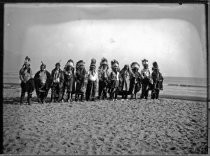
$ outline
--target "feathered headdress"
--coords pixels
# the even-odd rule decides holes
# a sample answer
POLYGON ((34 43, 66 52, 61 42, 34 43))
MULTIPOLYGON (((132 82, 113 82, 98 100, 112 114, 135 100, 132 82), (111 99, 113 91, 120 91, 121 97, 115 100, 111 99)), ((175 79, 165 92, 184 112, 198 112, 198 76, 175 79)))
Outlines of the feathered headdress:
POLYGON ((91 61, 90 68, 96 68, 96 59, 92 58, 91 61))
POLYGON ((69 66, 74 67, 74 61, 71 59, 69 59, 66 64, 66 66, 71 65, 69 66))
POLYGON ((148 60, 147 59, 143 59, 142 62, 143 66, 145 64, 148 64, 148 60))
POLYGON ((76 68, 77 70, 80 66, 84 66, 85 64, 86 63, 82 60, 79 60, 76 64, 76 68))
POLYGON ((42 60, 41 62, 41 66, 39 67, 44 66, 45 69, 46 67, 46 66, 43 62, 42 60))
POLYGON ((132 62, 131 65, 131 69, 137 68, 138 70, 140 67, 140 65, 136 62, 132 62))
POLYGON ((107 59, 103 57, 101 60, 100 64, 99 69, 102 68, 102 65, 106 65, 108 70, 109 66, 108 65, 108 60, 107 59))

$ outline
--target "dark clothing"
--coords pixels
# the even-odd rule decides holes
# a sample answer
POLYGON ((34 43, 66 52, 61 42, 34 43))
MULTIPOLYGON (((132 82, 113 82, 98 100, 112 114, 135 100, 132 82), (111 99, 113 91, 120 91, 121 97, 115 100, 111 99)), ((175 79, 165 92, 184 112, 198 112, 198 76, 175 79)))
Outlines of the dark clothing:
POLYGON ((86 99, 87 101, 91 100, 95 100, 96 89, 97 85, 97 81, 91 81, 89 80, 87 84, 86 95, 86 99))
POLYGON ((158 99, 159 97, 159 91, 163 89, 162 82, 163 84, 163 77, 161 73, 160 74, 159 70, 153 70, 152 75, 153 84, 152 85, 152 89, 151 98, 154 99, 158 99))
POLYGON ((150 76, 150 72, 149 69, 142 69, 141 73, 142 77, 142 89, 141 98, 143 98, 147 99, 148 97, 148 93, 151 86, 150 76))
POLYGON ((77 101, 79 97, 80 94, 81 96, 81 101, 83 101, 85 90, 87 88, 85 88, 86 72, 85 68, 80 68, 80 69, 78 68, 76 72, 75 78, 76 82, 76 86, 75 99, 77 101))
POLYGON ((63 91, 64 75, 62 70, 60 68, 57 72, 56 69, 53 69, 51 75, 52 79, 53 83, 52 81, 51 92, 52 90, 51 97, 51 101, 55 100, 57 101, 61 101, 62 99, 63 91))
POLYGON ((64 84, 63 97, 66 91, 67 95, 67 101, 70 99, 72 99, 72 95, 75 91, 75 79, 74 72, 74 68, 70 69, 72 70, 66 70, 69 68, 65 69, 64 70, 64 84))
POLYGON ((51 86, 52 81, 51 76, 49 72, 45 70, 46 71, 40 72, 42 71, 38 71, 35 75, 34 79, 36 92, 38 100, 41 100, 42 104, 44 102, 47 97, 49 90, 51 86), (42 78, 44 74, 45 78, 42 78))
POLYGON ((137 92, 139 92, 141 88, 141 83, 142 79, 141 74, 137 71, 135 72, 133 72, 132 71, 130 84, 129 95, 130 93, 132 98, 134 94, 136 99, 136 96, 137 92))
POLYGON ((131 86, 130 82, 131 78, 131 72, 127 70, 127 71, 123 69, 120 71, 120 78, 121 76, 120 83, 120 90, 119 88, 121 95, 122 93, 122 98, 127 99, 127 95, 129 94, 130 84, 131 86))
POLYGON ((99 91, 98 96, 99 94, 99 99, 103 98, 102 99, 108 98, 107 97, 108 82, 109 81, 108 78, 109 75, 108 70, 99 69, 98 73, 99 81, 99 89, 98 89, 99 91))
POLYGON ((119 90, 119 86, 120 74, 121 73, 112 71, 110 74, 110 99, 117 99, 117 97, 119 90))
POLYGON ((151 84, 150 79, 146 78, 145 77, 142 81, 142 91, 141 98, 143 98, 147 99, 148 98, 148 94, 150 89, 151 84))

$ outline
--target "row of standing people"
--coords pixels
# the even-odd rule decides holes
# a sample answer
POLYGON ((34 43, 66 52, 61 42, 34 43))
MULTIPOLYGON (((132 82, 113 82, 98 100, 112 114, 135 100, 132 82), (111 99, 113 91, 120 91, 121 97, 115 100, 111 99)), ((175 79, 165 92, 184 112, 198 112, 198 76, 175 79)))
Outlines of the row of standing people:
POLYGON ((60 102, 64 100, 69 101, 73 101, 73 94, 75 94, 75 101, 84 101, 84 99, 94 101, 96 98, 96 92, 98 87, 98 99, 106 99, 108 98, 107 94, 109 94, 109 98, 113 100, 117 98, 118 95, 122 95, 122 98, 127 99, 128 94, 129 96, 130 94, 132 99, 142 89, 140 98, 144 98, 147 99, 149 90, 151 90, 151 98, 154 99, 159 97, 159 92, 162 88, 163 77, 159 70, 157 62, 153 63, 152 71, 151 75, 148 66, 148 60, 142 60, 143 69, 139 73, 140 66, 137 62, 133 62, 130 66, 126 64, 122 70, 119 69, 119 62, 116 60, 111 61, 111 71, 109 74, 109 67, 107 58, 102 58, 98 71, 96 69, 96 59, 91 59, 90 69, 87 72, 85 68, 85 63, 82 59, 76 63, 76 67, 74 67, 74 62, 70 59, 66 64, 63 71, 60 68, 60 63, 56 63, 55 67, 50 74, 46 69, 46 65, 42 62, 40 69, 35 75, 33 79, 32 75, 32 71, 30 67, 30 58, 26 56, 24 64, 19 73, 21 82, 21 97, 20 101, 22 104, 26 92, 28 92, 28 96, 27 100, 29 104, 31 103, 32 91, 36 90, 37 97, 39 102, 44 103, 50 89, 51 87, 51 102, 60 102), (63 97, 66 95, 66 98, 63 97))

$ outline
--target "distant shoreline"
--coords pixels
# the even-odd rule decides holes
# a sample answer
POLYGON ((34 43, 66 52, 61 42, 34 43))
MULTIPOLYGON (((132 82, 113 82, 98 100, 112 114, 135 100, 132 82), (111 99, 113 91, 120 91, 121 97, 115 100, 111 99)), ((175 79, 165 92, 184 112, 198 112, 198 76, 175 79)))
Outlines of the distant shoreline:
MULTIPOLYGON (((182 84, 172 83, 166 84, 168 83, 163 83, 163 85, 170 86, 183 87, 192 87, 203 88, 207 88, 207 86, 199 85, 194 85, 182 84)), ((21 84, 19 83, 11 83, 5 82, 7 83, 3 83, 3 85, 16 85, 14 86, 19 85, 21 84)))
MULTIPOLYGON (((197 101, 208 102, 206 101, 210 102, 210 101, 208 101, 206 97, 191 96, 189 95, 190 96, 186 95, 176 95, 164 94, 160 94, 160 98, 173 99, 185 100, 192 101, 197 101)), ((2 87, 5 89, 15 89, 20 88, 20 84, 18 83, 3 83, 4 86, 2 87)))

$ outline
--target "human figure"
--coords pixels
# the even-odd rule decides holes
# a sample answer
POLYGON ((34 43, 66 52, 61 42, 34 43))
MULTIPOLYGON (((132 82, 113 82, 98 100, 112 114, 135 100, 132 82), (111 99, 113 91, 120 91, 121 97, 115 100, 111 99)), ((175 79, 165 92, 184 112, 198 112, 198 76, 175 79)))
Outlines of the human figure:
POLYGON ((69 59, 71 60, 68 60, 68 61, 64 68, 64 85, 63 95, 64 97, 66 91, 67 97, 67 102, 72 102, 72 98, 73 94, 75 91, 75 79, 74 68, 74 64, 73 60, 69 59))
POLYGON ((45 101, 47 97, 49 90, 51 86, 51 77, 50 73, 46 70, 46 66, 42 61, 41 67, 40 65, 40 70, 35 74, 34 78, 36 93, 37 94, 38 102, 45 103, 45 101))
POLYGON ((129 93, 130 85, 131 73, 129 67, 129 65, 125 65, 123 69, 120 71, 121 83, 120 82, 121 88, 122 98, 125 99, 127 99, 127 97, 129 93))
POLYGON ((150 72, 148 68, 148 60, 144 59, 145 60, 142 60, 143 69, 141 70, 142 82, 142 90, 141 99, 143 98, 147 99, 148 98, 148 94, 150 85, 150 72))
POLYGON ((27 55, 27 57, 25 57, 25 60, 23 65, 19 72, 19 77, 21 81, 21 91, 20 104, 24 104, 23 103, 24 98, 25 96, 26 91, 28 95, 27 100, 27 101, 30 106, 31 102, 32 94, 34 90, 34 81, 32 77, 32 69, 30 67, 30 59, 27 55))
POLYGON ((87 74, 87 80, 88 78, 86 93, 86 99, 87 101, 92 100, 90 101, 95 101, 95 97, 97 84, 98 80, 98 74, 96 70, 95 71, 96 67, 96 61, 95 59, 91 59, 91 62, 90 69, 87 74))
POLYGON ((131 83, 130 87, 131 85, 130 89, 131 99, 132 99, 134 95, 135 100, 136 98, 136 94, 140 91, 141 87, 142 76, 141 75, 138 70, 139 70, 140 66, 137 62, 133 62, 131 65, 132 72, 130 73, 132 73, 131 76, 131 82, 129 83, 131 83))
POLYGON ((77 62, 76 67, 76 75, 75 73, 76 86, 75 101, 78 101, 80 96, 80 101, 82 101, 83 103, 84 99, 84 95, 86 87, 86 83, 85 85, 86 79, 86 75, 87 73, 85 67, 85 62, 82 60, 81 60, 77 62))
POLYGON ((98 93, 99 99, 106 99, 107 97, 107 93, 108 85, 109 81, 108 83, 109 78, 108 80, 109 75, 108 68, 109 68, 108 66, 108 62, 106 58, 102 58, 98 71, 99 85, 99 90, 98 88, 99 92, 98 93))
POLYGON ((152 72, 151 76, 153 81, 152 89, 151 98, 154 99, 158 99, 159 97, 159 91, 163 89, 163 84, 162 86, 163 81, 163 77, 159 70, 157 62, 153 62, 152 72))
POLYGON ((56 63, 55 66, 56 67, 52 70, 51 75, 52 79, 52 83, 51 92, 52 90, 51 97, 51 102, 61 102, 62 100, 63 90, 64 76, 63 72, 60 68, 60 63, 56 63))
POLYGON ((110 99, 113 100, 117 100, 118 93, 119 89, 119 83, 120 77, 119 68, 119 64, 117 60, 113 60, 112 62, 111 60, 111 64, 112 70, 110 74, 110 99))

